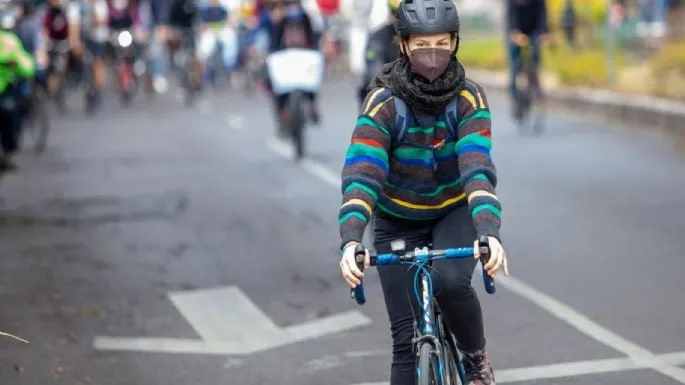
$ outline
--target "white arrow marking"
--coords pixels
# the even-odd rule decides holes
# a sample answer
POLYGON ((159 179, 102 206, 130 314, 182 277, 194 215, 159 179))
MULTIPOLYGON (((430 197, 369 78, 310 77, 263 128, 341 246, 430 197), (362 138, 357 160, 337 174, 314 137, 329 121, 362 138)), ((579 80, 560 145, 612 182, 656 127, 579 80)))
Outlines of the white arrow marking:
POLYGON ((231 128, 235 130, 241 130, 245 129, 246 122, 244 118, 242 116, 238 115, 228 115, 225 120, 226 124, 231 128))
POLYGON ((231 342, 238 349, 256 345, 263 345, 262 341, 279 340, 284 336, 279 327, 250 300, 245 293, 236 287, 222 288, 188 292, 172 293, 168 296, 179 311, 187 320, 200 337, 208 344, 231 342))
POLYGON ((94 342, 94 348, 101 350, 115 350, 174 353, 231 355, 245 355, 352 329, 371 324, 371 320, 360 312, 355 310, 284 328, 279 327, 265 314, 237 286, 188 292, 169 293, 172 302, 201 338, 201 340, 187 339, 152 338, 123 338, 97 337, 94 342))

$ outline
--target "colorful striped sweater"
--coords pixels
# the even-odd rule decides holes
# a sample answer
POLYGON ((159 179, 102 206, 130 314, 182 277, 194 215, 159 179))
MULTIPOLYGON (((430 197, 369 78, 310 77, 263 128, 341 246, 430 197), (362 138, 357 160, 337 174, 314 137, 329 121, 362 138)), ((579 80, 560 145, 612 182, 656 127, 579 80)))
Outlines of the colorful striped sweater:
POLYGON ((445 121, 437 120, 433 127, 408 127, 403 142, 410 145, 393 145, 396 116, 392 93, 389 89, 379 88, 371 91, 364 102, 354 130, 342 173, 342 206, 339 213, 340 233, 343 246, 350 241, 361 241, 366 226, 375 208, 394 217, 416 220, 429 220, 443 217, 456 206, 467 204, 472 215, 477 234, 499 237, 501 207, 495 195, 496 171, 490 155, 491 145, 491 115, 483 89, 471 82, 460 94, 458 131, 456 137, 451 139, 445 121), (444 140, 449 140, 435 150, 420 147, 439 143, 444 140))

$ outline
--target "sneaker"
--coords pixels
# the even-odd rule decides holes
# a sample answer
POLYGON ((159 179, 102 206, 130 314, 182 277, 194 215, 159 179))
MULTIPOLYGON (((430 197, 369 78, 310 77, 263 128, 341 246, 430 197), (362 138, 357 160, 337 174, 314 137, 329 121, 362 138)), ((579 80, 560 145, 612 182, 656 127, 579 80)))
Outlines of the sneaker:
POLYGON ((483 349, 472 353, 463 352, 463 364, 466 375, 466 379, 467 385, 495 385, 495 376, 486 351, 483 349))

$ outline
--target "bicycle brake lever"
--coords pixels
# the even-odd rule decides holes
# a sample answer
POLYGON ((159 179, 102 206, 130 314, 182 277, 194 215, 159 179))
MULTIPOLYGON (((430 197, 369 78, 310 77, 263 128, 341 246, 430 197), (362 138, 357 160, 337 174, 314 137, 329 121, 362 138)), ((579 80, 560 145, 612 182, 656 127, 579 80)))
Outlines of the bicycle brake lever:
POLYGON ((489 276, 489 275, 485 269, 485 265, 489 262, 491 254, 490 251, 489 241, 487 236, 481 236, 479 239, 478 244, 482 269, 482 274, 486 292, 493 295, 496 291, 495 283, 493 278, 489 276))
MULTIPOLYGON (((359 269, 363 272, 364 268, 366 254, 366 250, 363 245, 357 244, 355 247, 355 261, 359 269)), ((362 305, 366 303, 363 282, 359 282, 361 283, 355 288, 351 288, 351 298, 356 300, 357 304, 362 305)))

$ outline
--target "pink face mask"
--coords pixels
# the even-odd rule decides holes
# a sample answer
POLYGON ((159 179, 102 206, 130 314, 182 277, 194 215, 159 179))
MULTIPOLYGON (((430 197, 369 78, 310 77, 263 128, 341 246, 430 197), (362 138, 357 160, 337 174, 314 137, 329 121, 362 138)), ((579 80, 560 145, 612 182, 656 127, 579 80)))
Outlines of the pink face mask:
POLYGON ((450 50, 437 48, 418 48, 411 51, 409 55, 409 59, 412 72, 417 74, 432 82, 440 76, 446 69, 451 59, 452 53, 450 50))

